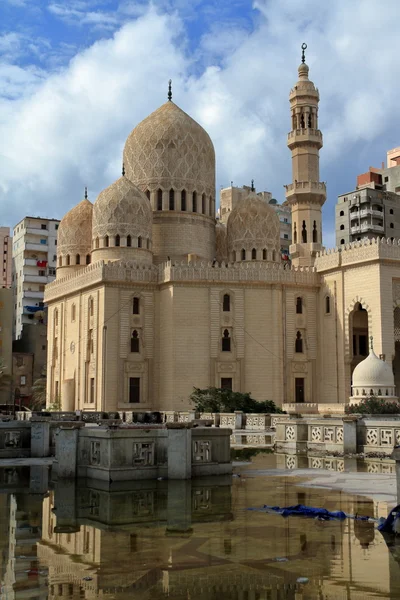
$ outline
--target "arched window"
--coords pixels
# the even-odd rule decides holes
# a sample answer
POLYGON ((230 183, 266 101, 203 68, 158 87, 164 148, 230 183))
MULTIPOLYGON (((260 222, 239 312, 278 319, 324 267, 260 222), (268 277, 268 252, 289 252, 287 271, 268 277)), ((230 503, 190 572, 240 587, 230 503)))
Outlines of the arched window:
POLYGON ((272 260, 273 262, 276 261, 276 252, 274 249, 272 252, 272 260))
POLYGON ((91 262, 91 256, 92 255, 88 254, 86 256, 86 265, 89 265, 91 262))
POLYGON ((344 211, 342 211, 344 210, 340 211, 340 216, 344 216, 344 211))
POLYGON ((252 260, 256 260, 256 250, 254 247, 252 250, 252 255, 251 253, 252 259, 252 260))
POLYGON ((169 210, 175 210, 175 201, 174 190, 171 188, 169 192, 169 210))
POLYGON ((61 267, 62 267, 62 258, 60 255, 58 262, 59 262, 58 266, 61 267))
POLYGON ((390 228, 394 228, 394 224, 392 223, 390 223, 390 228))
POLYGON ((139 339, 139 335, 136 329, 132 332, 131 339, 131 352, 134 353, 139 353, 140 349, 139 339))
POLYGON ((54 326, 58 326, 58 311, 57 308, 54 312, 54 326))
POLYGON ((293 234, 293 239, 295 245, 297 242, 297 232, 296 223, 294 223, 293 234))
POLYGON ((378 396, 381 396, 382 394, 381 389, 378 389, 378 396))
POLYGON ((98 249, 99 247, 99 238, 97 237, 95 241, 95 248, 98 249))
POLYGON ((228 294, 224 294, 223 299, 223 311, 226 312, 230 312, 230 295, 228 294))
POLYGON ((194 191, 192 196, 193 208, 193 212, 197 212, 197 193, 198 192, 194 191))
POLYGON ((181 195, 181 209, 182 211, 186 211, 187 210, 186 205, 186 190, 182 190, 181 195))
POLYGON ((316 221, 314 221, 313 226, 313 243, 317 243, 318 239, 317 238, 317 230, 316 221))
POLYGON ((344 230, 345 228, 344 224, 341 224, 340 226, 340 230, 344 230))
POLYGON ((73 303, 71 309, 71 321, 75 321, 76 317, 76 307, 75 303, 73 303))
POLYGON ((128 235, 127 238, 127 247, 131 247, 132 243, 131 235, 128 235))
POLYGON ((330 296, 326 296, 325 301, 325 310, 326 314, 330 314, 331 310, 330 309, 330 296))
POLYGON ((202 195, 202 214, 205 214, 206 212, 206 197, 204 193, 202 195))
POLYGON ((120 246, 120 236, 118 233, 115 237, 115 246, 118 247, 120 246))
POLYGON ((150 190, 147 189, 145 193, 148 199, 150 200, 150 196, 151 196, 150 190))
POLYGON ((231 340, 229 332, 226 328, 223 333, 222 342, 222 351, 225 352, 230 352, 231 350, 231 340))
POLYGON ((214 216, 213 213, 213 203, 211 195, 209 198, 209 214, 212 218, 214 216))
POLYGON ((343 239, 341 239, 340 244, 343 245, 345 244, 345 240, 343 239))
POLYGON ((104 242, 105 247, 109 247, 109 236, 105 236, 104 242))
POLYGON ((149 251, 150 247, 150 238, 147 238, 147 248, 149 251))
POLYGON ((66 265, 69 266, 70 264, 70 255, 67 255, 66 258, 66 265))
POLYGON ((138 238, 138 248, 142 248, 142 238, 140 235, 138 238))
POLYGON ((302 112, 301 116, 300 123, 302 129, 306 128, 305 127, 305 122, 304 115, 302 112))
POLYGON ((91 318, 94 314, 94 301, 92 297, 90 298, 89 299, 89 315, 91 318))
POLYGON ((161 189, 158 189, 157 194, 157 210, 160 211, 161 211, 163 207, 162 204, 163 197, 163 193, 161 189))
POLYGON ((312 126, 312 121, 311 114, 309 114, 308 117, 308 127, 311 128, 312 126))
POLYGON ((302 336, 300 331, 298 331, 296 335, 295 348, 295 352, 298 353, 302 353, 303 351, 303 343, 302 336))
POLYGON ((265 249, 263 249, 263 260, 266 260, 267 258, 267 250, 265 249))
POLYGON ((296 300, 296 314, 302 314, 303 312, 303 302, 302 297, 297 297, 296 300))
POLYGON ((132 314, 137 315, 141 314, 140 313, 140 304, 138 296, 133 298, 132 310, 132 314))
POLYGON ((395 214, 394 213, 393 209, 390 209, 389 213, 391 214, 395 214))
POLYGON ((247 250, 243 249, 241 251, 241 258, 242 260, 246 260, 246 251, 247 250))
POLYGON ((307 233, 306 224, 304 220, 303 219, 302 230, 302 241, 303 243, 307 243, 307 233))
POLYGON ((80 265, 80 256, 78 253, 76 256, 76 265, 80 265))

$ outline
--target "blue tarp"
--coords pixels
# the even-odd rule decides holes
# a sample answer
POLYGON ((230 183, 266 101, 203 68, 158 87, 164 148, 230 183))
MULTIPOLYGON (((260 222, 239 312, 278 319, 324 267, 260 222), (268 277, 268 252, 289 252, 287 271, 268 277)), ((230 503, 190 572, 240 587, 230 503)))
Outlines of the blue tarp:
POLYGON ((310 507, 300 504, 292 506, 283 508, 276 506, 272 506, 264 505, 262 509, 248 509, 251 510, 260 510, 273 511, 285 517, 292 516, 302 516, 314 518, 319 518, 324 520, 335 519, 343 520, 348 516, 342 511, 331 512, 323 508, 310 507))

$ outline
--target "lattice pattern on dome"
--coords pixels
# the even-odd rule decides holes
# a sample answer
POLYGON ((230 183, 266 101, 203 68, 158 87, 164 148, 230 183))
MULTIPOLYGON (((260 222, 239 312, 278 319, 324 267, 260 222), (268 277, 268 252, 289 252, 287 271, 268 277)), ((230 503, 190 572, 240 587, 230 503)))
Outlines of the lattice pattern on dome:
POLYGON ((249 195, 238 203, 229 215, 227 226, 227 234, 228 252, 239 252, 243 249, 251 251, 253 248, 258 249, 270 249, 279 251, 280 247, 280 226, 279 219, 273 208, 272 208, 265 202, 261 200, 254 193, 249 195))
POLYGON ((227 230, 226 226, 219 222, 216 226, 216 259, 218 263, 221 263, 227 261, 228 257, 227 234, 227 230))
POLYGON ((396 307, 394 311, 394 334, 395 342, 400 342, 400 308, 396 307))
POLYGON ((89 200, 85 199, 69 211, 62 219, 58 228, 57 243, 57 254, 64 256, 68 254, 74 255, 77 254, 83 255, 90 254, 92 244, 91 239, 92 223, 93 205, 89 200))
POLYGON ((143 191, 149 190, 153 191, 159 188, 181 190, 185 189, 188 194, 195 191, 199 194, 204 193, 215 198, 215 154, 212 142, 205 130, 188 115, 172 102, 167 102, 141 122, 130 134, 127 139, 124 150, 124 161, 126 176, 143 191))
POLYGON ((100 193, 94 205, 93 212, 93 238, 99 237, 120 235, 125 236, 130 235, 136 237, 140 236, 144 239, 151 239, 152 235, 152 211, 148 198, 134 185, 126 178, 126 177, 122 177, 100 193))

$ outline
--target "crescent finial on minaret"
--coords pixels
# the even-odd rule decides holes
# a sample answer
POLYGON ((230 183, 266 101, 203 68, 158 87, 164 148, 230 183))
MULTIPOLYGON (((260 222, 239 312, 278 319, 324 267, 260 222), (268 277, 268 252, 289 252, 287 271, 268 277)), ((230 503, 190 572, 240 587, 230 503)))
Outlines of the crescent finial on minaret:
POLYGON ((305 43, 303 43, 301 47, 302 49, 302 63, 305 63, 305 51, 307 48, 307 44, 305 43))
POLYGON ((172 81, 170 78, 168 86, 168 101, 172 101, 172 81))

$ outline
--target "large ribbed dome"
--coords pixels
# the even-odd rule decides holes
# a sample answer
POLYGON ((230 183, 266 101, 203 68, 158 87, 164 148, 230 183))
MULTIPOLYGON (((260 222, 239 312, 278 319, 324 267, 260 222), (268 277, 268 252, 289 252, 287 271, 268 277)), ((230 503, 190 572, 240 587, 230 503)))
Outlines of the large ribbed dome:
POLYGON ((124 176, 100 193, 94 205, 93 212, 93 231, 92 235, 93 239, 98 238, 104 238, 105 236, 114 237, 118 235, 122 237, 127 236, 140 237, 146 240, 151 240, 152 234, 152 213, 149 201, 143 193, 124 176))
POLYGON ((57 253, 59 257, 64 257, 68 255, 75 257, 78 255, 84 256, 91 253, 91 238, 92 222, 93 204, 86 198, 70 210, 62 219, 59 225, 57 239, 57 253))
POLYGON ((368 357, 356 366, 353 373, 353 388, 366 388, 366 389, 378 387, 384 388, 388 387, 389 388, 394 386, 394 377, 392 369, 388 363, 378 358, 373 349, 371 349, 368 357))
POLYGON ((215 198, 215 154, 212 142, 206 131, 195 121, 175 104, 169 101, 147 117, 131 132, 127 139, 124 150, 124 163, 127 177, 143 191, 161 188, 166 190, 172 187, 176 190, 185 190, 191 194, 194 190, 198 194, 204 193, 215 198))
POLYGON ((261 199, 253 192, 236 204, 230 214, 227 223, 227 231, 228 253, 235 253, 244 251, 261 250, 274 251, 277 253, 280 249, 280 228, 279 219, 274 209, 261 199))

